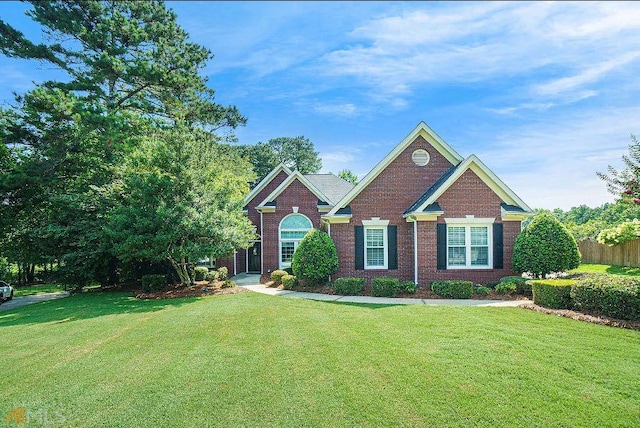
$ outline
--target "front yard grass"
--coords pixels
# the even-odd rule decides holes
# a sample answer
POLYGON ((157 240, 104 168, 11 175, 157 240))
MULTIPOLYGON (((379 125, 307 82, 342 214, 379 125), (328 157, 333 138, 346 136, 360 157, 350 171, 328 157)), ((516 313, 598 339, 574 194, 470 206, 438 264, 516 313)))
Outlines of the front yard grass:
POLYGON ((640 277, 640 268, 632 267, 621 266, 600 264, 581 264, 577 269, 569 271, 569 273, 605 273, 618 275, 631 276, 635 276, 640 277))
POLYGON ((25 408, 27 416, 47 417, 47 426, 263 426, 457 426, 634 427, 640 424, 640 332, 596 325, 515 308, 356 305, 321 302, 248 293, 200 298, 140 301, 124 293, 97 293, 93 292, 0 312, 0 350, 4 368, 0 383, 0 418, 12 409, 25 408))
POLYGON ((63 287, 58 284, 44 284, 40 285, 36 285, 18 286, 14 288, 14 296, 17 297, 33 295, 45 293, 50 293, 63 291, 63 287))

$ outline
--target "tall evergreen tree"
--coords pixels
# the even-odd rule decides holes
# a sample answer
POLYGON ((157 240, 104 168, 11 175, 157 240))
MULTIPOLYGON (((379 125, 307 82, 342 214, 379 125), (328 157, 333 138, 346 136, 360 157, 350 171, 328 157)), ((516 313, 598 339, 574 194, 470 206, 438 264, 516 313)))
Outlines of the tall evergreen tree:
POLYGON ((40 251, 40 257, 55 257, 62 260, 70 280, 82 285, 97 278, 106 283, 114 277, 106 271, 113 265, 113 246, 103 229, 105 221, 117 201, 105 197, 99 189, 120 178, 117 166, 123 164, 144 138, 159 127, 176 126, 195 128, 208 132, 211 141, 221 141, 214 131, 224 127, 235 127, 247 121, 235 108, 216 104, 213 91, 199 72, 212 56, 207 49, 189 41, 187 33, 177 24, 176 15, 160 1, 34 1, 27 14, 42 26, 45 39, 42 43, 29 40, 19 31, 0 19, 0 51, 9 57, 39 60, 66 73, 66 79, 45 82, 23 96, 17 96, 15 107, 5 114, 5 148, 11 147, 12 166, 3 171, 0 180, 0 199, 4 201, 1 218, 16 218, 4 234, 18 239, 24 251, 22 257, 40 251), (38 240, 37 245, 27 246, 34 239, 38 240), (31 224, 30 229, 20 225, 31 224))

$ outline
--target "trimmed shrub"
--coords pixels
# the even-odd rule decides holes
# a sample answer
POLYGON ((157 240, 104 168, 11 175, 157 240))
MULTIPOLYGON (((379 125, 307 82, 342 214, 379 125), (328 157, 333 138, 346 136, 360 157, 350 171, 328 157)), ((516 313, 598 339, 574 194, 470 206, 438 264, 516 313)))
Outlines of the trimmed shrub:
POLYGON ((282 284, 284 289, 289 290, 293 290, 297 289, 298 285, 298 282, 296 277, 292 275, 286 274, 288 275, 284 275, 281 279, 282 284))
POLYGON ((206 275, 209 271, 208 267, 202 266, 196 266, 194 270, 194 280, 197 281, 203 281, 206 279, 206 275))
POLYGON ((529 225, 518 235, 514 246, 512 266, 517 272, 530 272, 536 277, 543 277, 552 272, 561 272, 579 267, 580 261, 580 253, 576 241, 569 231, 559 221, 556 217, 549 213, 541 213, 536 215, 529 225))
POLYGON ((553 309, 571 309, 573 305, 571 297, 571 290, 572 286, 575 282, 575 280, 531 280, 528 282, 532 285, 533 300, 535 304, 553 309))
POLYGON ((209 271, 205 276, 205 280, 210 282, 218 280, 218 273, 215 271, 209 271))
POLYGON ((228 279, 226 280, 224 280, 222 287, 223 288, 233 288, 237 286, 237 285, 235 282, 228 279))
POLYGON ((209 282, 218 280, 218 272, 217 272, 214 270, 208 272, 207 273, 204 277, 205 281, 209 281, 209 282))
POLYGON ((337 279, 332 283, 335 292, 341 295, 357 295, 364 290, 365 286, 365 279, 363 278, 346 277, 337 279))
POLYGON ((311 229, 300 242, 293 256, 292 265, 293 273, 300 279, 314 283, 319 283, 326 282, 331 274, 337 271, 339 266, 337 252, 335 245, 331 237, 326 233, 316 229, 311 229))
POLYGON ((489 281, 491 282, 487 282, 486 287, 491 289, 495 289, 495 288, 499 282, 495 281, 489 281))
POLYGON ((276 270, 271 273, 270 277, 273 282, 274 282, 274 286, 278 286, 282 284, 282 279, 285 275, 289 275, 286 271, 282 270, 276 270))
POLYGON ((395 296, 398 290, 400 282, 397 278, 381 277, 371 279, 371 295, 375 297, 391 297, 395 296))
POLYGON ((518 294, 527 296, 531 297, 532 295, 531 286, 527 283, 527 279, 520 276, 508 276, 500 279, 500 283, 510 283, 515 284, 516 287, 515 292, 518 294))
POLYGON ((223 266, 224 267, 220 267, 217 271, 218 277, 219 280, 223 280, 225 281, 229 278, 228 275, 228 268, 223 266))
POLYGON ((461 281, 454 280, 450 281, 431 282, 431 287, 432 291, 439 296, 456 299, 470 299, 473 293, 473 283, 470 281, 461 281))
POLYGON ((401 281, 399 285, 398 291, 401 293, 408 294, 413 294, 417 292, 418 286, 412 281, 401 281))
POLYGON ((145 275, 141 277, 142 288, 144 292, 149 292, 161 290, 165 289, 167 285, 167 279, 166 275, 162 274, 148 274, 150 275, 145 275))
POLYGON ((601 315, 619 319, 640 321, 640 280, 635 278, 611 275, 591 275, 581 279, 572 287, 571 295, 576 310, 593 315, 601 315))
POLYGON ((487 287, 481 286, 480 287, 476 287, 474 290, 474 293, 478 295, 487 295, 491 293, 491 289, 487 287))
POLYGON ((501 282, 496 285, 495 289, 496 293, 503 295, 509 295, 515 293, 517 288, 516 284, 515 284, 511 282, 501 282))

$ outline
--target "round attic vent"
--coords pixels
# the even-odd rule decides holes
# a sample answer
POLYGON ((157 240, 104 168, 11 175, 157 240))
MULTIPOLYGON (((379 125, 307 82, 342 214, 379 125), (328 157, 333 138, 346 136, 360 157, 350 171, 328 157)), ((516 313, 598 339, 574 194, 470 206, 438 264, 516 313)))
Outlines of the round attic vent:
POLYGON ((430 159, 430 155, 429 154, 426 150, 422 149, 418 149, 413 152, 412 157, 413 162, 418 166, 423 166, 427 165, 430 159))

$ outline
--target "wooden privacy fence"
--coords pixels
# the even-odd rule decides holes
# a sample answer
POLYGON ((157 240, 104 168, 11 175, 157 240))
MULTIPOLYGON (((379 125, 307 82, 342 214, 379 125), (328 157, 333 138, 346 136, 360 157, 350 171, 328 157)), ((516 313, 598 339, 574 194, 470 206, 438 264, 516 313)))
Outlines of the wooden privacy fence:
POLYGON ((626 242, 620 245, 612 246, 601 244, 595 241, 582 241, 578 242, 579 247, 582 257, 581 259, 582 263, 607 264, 634 267, 640 267, 640 239, 626 242))

